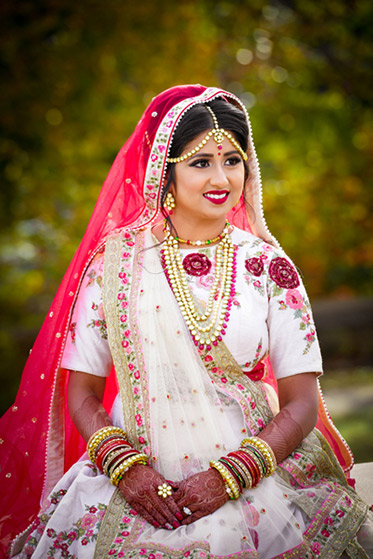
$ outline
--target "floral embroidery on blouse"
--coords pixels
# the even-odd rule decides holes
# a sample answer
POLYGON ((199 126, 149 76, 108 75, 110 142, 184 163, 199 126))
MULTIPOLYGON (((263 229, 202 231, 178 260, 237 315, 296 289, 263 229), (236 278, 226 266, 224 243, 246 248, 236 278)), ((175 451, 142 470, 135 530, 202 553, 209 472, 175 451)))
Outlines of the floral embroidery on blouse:
POLYGON ((92 310, 97 311, 97 318, 90 321, 87 325, 87 327, 98 328, 100 332, 100 334, 103 339, 107 339, 108 335, 107 334, 107 326, 105 318, 104 311, 103 303, 98 304, 98 305, 94 302, 92 302, 92 310))
MULTIPOLYGON (((261 259, 257 258, 253 258, 245 260, 245 267, 249 272, 248 274, 244 274, 244 278, 247 284, 249 285, 251 284, 259 294, 263 296, 265 295, 265 291, 264 286, 262 282, 259 278, 262 272, 259 274, 249 270, 250 264, 248 267, 247 262, 250 260, 258 260, 262 263, 264 271, 264 267, 263 262, 261 259)), ((260 268, 256 266, 256 262, 255 265, 255 269, 257 270, 260 268)))
POLYGON ((206 254, 200 253, 191 253, 184 257, 182 264, 184 269, 189 275, 196 276, 204 276, 208 274, 211 268, 212 264, 206 254))
POLYGON ((75 346, 76 344, 76 330, 77 322, 75 321, 76 322, 71 322, 71 324, 69 326, 69 330, 71 337, 72 342, 75 346))
POLYGON ((101 288, 102 286, 102 276, 101 274, 100 276, 94 268, 92 268, 87 275, 87 276, 89 279, 87 283, 86 287, 88 287, 92 285, 96 282, 101 288))
POLYGON ((269 275, 278 287, 282 288, 293 289, 299 286, 300 284, 299 278, 297 273, 293 266, 287 259, 279 257, 275 257, 271 262, 269 268, 269 275))
MULTIPOLYGON (((312 318, 310 306, 309 302, 306 297, 301 291, 297 289, 301 284, 298 274, 294 266, 288 259, 281 256, 274 250, 274 248, 258 239, 253 242, 250 248, 259 248, 254 252, 254 256, 247 251, 244 263, 245 269, 244 278, 247 284, 253 287, 261 296, 265 296, 267 292, 269 298, 279 298, 278 302, 280 311, 288 310, 293 311, 293 318, 299 320, 299 329, 306 332, 303 339, 306 343, 302 354, 307 354, 316 339, 316 334, 312 318), (265 282, 269 279, 273 281, 267 287, 265 282)), ((251 370, 256 366, 257 362, 253 361, 250 365, 251 370)))
POLYGON ((245 364, 240 365, 242 369, 244 374, 254 381, 261 380, 266 376, 266 369, 262 360, 266 356, 262 354, 263 341, 261 337, 257 346, 254 359, 252 361, 244 363, 245 364))
POLYGON ((245 267, 247 271, 257 277, 261 276, 264 270, 264 268, 263 259, 255 257, 253 257, 245 260, 245 267))
POLYGON ((104 260, 103 255, 103 250, 96 254, 92 261, 90 265, 91 268, 87 274, 88 280, 86 287, 88 287, 92 285, 96 282, 99 287, 102 287, 103 275, 104 260))
MULTIPOLYGON (((307 354, 316 339, 316 333, 313 322, 311 318, 311 313, 309 301, 303 297, 299 290, 295 289, 287 289, 285 296, 285 300, 281 298, 278 302, 280 311, 284 311, 288 309, 292 309, 294 318, 300 320, 299 329, 304 331, 309 330, 303 338, 307 344, 303 351, 303 355, 307 354)), ((276 287, 276 295, 282 295, 284 290, 276 287)))

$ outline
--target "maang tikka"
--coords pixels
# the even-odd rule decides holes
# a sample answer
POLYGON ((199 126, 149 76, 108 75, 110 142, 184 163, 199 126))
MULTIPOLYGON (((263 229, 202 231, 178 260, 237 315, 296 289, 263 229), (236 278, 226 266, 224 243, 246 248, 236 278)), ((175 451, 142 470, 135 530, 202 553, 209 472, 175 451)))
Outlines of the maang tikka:
POLYGON ((183 155, 175 158, 168 158, 165 160, 169 163, 177 163, 182 162, 186 160, 197 153, 208 141, 212 136, 214 140, 218 145, 218 149, 221 150, 224 137, 226 137, 237 150, 245 162, 247 159, 247 154, 243 150, 237 141, 231 133, 222 128, 219 128, 219 126, 217 118, 210 106, 204 105, 205 107, 210 113, 213 119, 214 127, 195 148, 183 155))

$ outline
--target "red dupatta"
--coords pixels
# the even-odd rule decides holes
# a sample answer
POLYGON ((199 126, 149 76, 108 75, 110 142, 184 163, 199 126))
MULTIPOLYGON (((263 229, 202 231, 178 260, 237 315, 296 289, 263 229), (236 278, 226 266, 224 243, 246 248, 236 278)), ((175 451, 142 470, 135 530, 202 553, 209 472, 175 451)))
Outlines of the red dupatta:
MULTIPOLYGON (((185 112, 196 103, 204 103, 219 96, 246 111, 240 100, 233 95, 220 89, 194 85, 172 87, 155 97, 145 111, 133 133, 119 152, 104 183, 84 237, 63 279, 27 361, 15 402, 0 421, 0 453, 1 459, 0 482, 1 507, 0 514, 0 544, 3 555, 13 538, 27 528, 37 513, 43 500, 63 474, 83 453, 85 444, 72 423, 66 408, 65 394, 68 375, 60 366, 72 309, 85 271, 92 257, 104 245, 106 237, 117 228, 124 227, 138 229, 155 222, 159 217, 159 202, 166 166, 166 159, 175 129, 185 112)), ((255 214, 254 219, 247 214, 244 197, 228 217, 229 221, 241 229, 249 231, 273 244, 278 244, 267 229, 262 210, 262 191, 259 167, 250 131, 248 152, 249 176, 245 195, 255 214)), ((322 405, 318 425, 336 453, 345 472, 352 468, 352 454, 332 424, 322 405)), ((109 410, 117 392, 115 375, 113 370, 107 382, 104 404, 109 410)))

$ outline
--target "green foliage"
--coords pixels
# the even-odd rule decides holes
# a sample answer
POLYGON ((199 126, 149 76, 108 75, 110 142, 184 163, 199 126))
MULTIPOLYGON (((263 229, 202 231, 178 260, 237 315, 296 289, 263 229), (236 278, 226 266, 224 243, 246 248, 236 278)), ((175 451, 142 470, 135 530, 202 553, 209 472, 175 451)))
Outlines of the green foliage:
POLYGON ((3 0, 1 10, 1 42, 0 63, 3 110, 0 116, 0 168, 2 172, 0 238, 1 305, 3 314, 0 341, 8 392, 13 394, 28 350, 89 219, 102 182, 119 147, 130 134, 148 101, 161 90, 179 83, 199 83, 221 86, 238 94, 249 108, 265 186, 265 210, 270 229, 304 273, 311 298, 323 295, 369 295, 371 288, 372 237, 369 220, 372 143, 372 95, 369 81, 373 47, 370 37, 373 15, 370 0, 316 2, 304 0, 274 2, 258 0, 199 0, 176 3, 170 0, 119 1, 25 0, 3 0))

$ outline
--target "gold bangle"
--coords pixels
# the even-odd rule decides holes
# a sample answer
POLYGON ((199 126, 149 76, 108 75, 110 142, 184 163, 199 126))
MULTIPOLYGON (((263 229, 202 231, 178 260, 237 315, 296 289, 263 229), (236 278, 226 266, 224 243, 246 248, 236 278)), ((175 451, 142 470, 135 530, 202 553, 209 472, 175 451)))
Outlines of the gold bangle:
POLYGON ((233 499, 238 499, 240 496, 240 490, 238 484, 229 471, 222 463, 214 460, 211 460, 209 464, 212 468, 216 469, 224 480, 225 484, 231 491, 230 498, 233 499))
POLYGON ((139 452, 138 451, 134 449, 132 453, 126 457, 118 458, 120 457, 115 458, 113 463, 110 463, 107 467, 107 475, 110 479, 117 467, 119 467, 122 463, 126 462, 132 458, 136 456, 138 456, 139 452))
POLYGON ((100 429, 93 434, 90 438, 87 444, 87 450, 90 460, 95 464, 95 455, 96 449, 101 442, 106 438, 115 434, 119 434, 126 438, 126 433, 121 428, 113 426, 108 426, 100 429))
POLYGON ((260 438, 254 437, 255 444, 261 449, 270 466, 269 471, 266 476, 267 477, 273 474, 277 466, 277 461, 274 453, 272 449, 268 443, 262 439, 260 438))
POLYGON ((253 437, 245 439, 241 442, 241 446, 245 446, 246 444, 251 445, 258 449, 261 453, 267 465, 267 471, 264 477, 268 477, 273 474, 276 468, 277 464, 276 458, 272 449, 269 444, 264 441, 264 440, 257 437, 253 437))
POLYGON ((110 480, 112 484, 117 486, 123 474, 131 467, 136 463, 148 464, 147 463, 148 458, 146 454, 140 453, 131 457, 123 462, 118 466, 114 470, 111 475, 110 480))
POLYGON ((125 452, 127 448, 128 449, 132 447, 125 446, 121 446, 116 449, 109 451, 102 461, 102 471, 108 475, 105 469, 113 460, 125 452))

